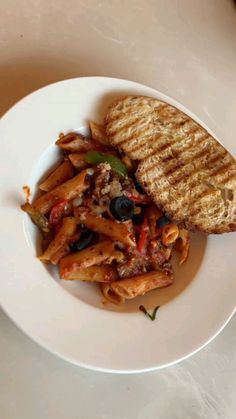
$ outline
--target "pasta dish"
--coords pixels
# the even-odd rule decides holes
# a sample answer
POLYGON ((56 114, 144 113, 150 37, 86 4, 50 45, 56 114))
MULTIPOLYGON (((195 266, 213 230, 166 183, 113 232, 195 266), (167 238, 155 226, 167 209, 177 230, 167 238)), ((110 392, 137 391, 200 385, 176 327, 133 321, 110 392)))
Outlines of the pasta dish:
POLYGON ((108 142, 103 126, 90 122, 91 135, 86 137, 76 132, 61 134, 56 142, 61 151, 61 162, 39 185, 40 195, 30 203, 29 192, 26 188, 27 199, 21 208, 28 214, 42 233, 42 253, 39 258, 43 262, 59 266, 59 272, 61 280, 78 280, 98 283, 105 299, 115 304, 121 304, 128 300, 144 294, 151 290, 172 285, 174 277, 170 258, 175 249, 179 254, 179 264, 184 263, 188 257, 189 247, 189 232, 170 221, 152 201, 135 178, 136 162, 114 150, 108 142))

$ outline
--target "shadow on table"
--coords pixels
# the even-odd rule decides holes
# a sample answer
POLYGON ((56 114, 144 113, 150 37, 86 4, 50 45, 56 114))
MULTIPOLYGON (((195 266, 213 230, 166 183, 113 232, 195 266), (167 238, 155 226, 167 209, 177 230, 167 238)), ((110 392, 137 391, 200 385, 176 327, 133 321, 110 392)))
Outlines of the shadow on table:
POLYGON ((52 82, 65 78, 67 74, 67 69, 52 61, 42 60, 40 58, 36 59, 34 57, 19 61, 15 60, 6 64, 1 65, 0 72, 0 83, 1 99, 0 110, 1 114, 5 113, 13 104, 32 91, 52 82))
POLYGON ((13 105, 19 100, 28 94, 44 86, 61 80, 75 77, 100 75, 105 76, 122 77, 124 74, 117 74, 116 65, 118 63, 113 62, 108 65, 104 62, 102 68, 98 69, 97 60, 91 56, 69 57, 71 58, 63 61, 63 57, 58 57, 46 55, 42 56, 38 54, 36 55, 13 60, 1 65, 0 70, 0 90, 1 94, 0 115, 2 115, 13 105), (108 66, 109 68, 109 75, 107 71, 108 66), (103 72, 103 67, 106 71, 106 72, 103 72))

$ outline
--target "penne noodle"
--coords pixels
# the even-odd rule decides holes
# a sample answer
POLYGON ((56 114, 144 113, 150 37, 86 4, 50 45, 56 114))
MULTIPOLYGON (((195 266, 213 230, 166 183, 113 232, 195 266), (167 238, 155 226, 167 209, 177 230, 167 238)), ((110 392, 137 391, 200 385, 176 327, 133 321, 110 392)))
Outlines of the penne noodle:
POLYGON ((39 186, 39 188, 43 191, 48 192, 73 177, 74 173, 74 170, 72 165, 69 160, 65 160, 52 172, 49 175, 39 186))
POLYGON ((62 136, 56 141, 56 144, 62 149, 66 151, 77 152, 85 152, 89 150, 101 148, 99 146, 90 139, 86 138, 82 135, 78 133, 73 132, 62 136))
POLYGON ((147 217, 148 221, 149 228, 150 234, 150 239, 155 238, 157 235, 157 220, 162 216, 162 212, 161 211, 157 206, 153 205, 149 207, 148 207, 145 213, 147 217))
POLYGON ((104 218, 85 211, 79 207, 74 209, 74 214, 80 224, 84 224, 85 225, 92 230, 107 236, 116 241, 122 242, 124 244, 130 247, 135 247, 136 244, 134 235, 132 222, 130 220, 122 223, 114 220, 104 218))
POLYGON ((108 139, 106 135, 105 127, 92 121, 89 122, 89 123, 92 139, 97 142, 103 145, 110 146, 108 139))
POLYGON ((21 209, 29 215, 34 223, 40 230, 43 234, 44 236, 46 235, 47 237, 51 230, 51 227, 47 218, 33 206, 28 202, 24 203, 26 204, 21 205, 21 209))
POLYGON ((61 259, 59 269, 61 278, 66 279, 74 272, 80 270, 84 269, 91 266, 98 265, 102 263, 109 264, 114 260, 119 262, 123 261, 125 257, 123 253, 115 249, 115 244, 110 241, 103 241, 105 242, 98 243, 78 252, 71 254, 61 259))
MULTIPOLYGON (((89 165, 85 160, 86 153, 72 153, 68 155, 68 157, 72 164, 77 170, 81 170, 89 166, 89 165)), ((108 155, 113 155, 117 156, 117 155, 116 151, 112 151, 114 150, 110 151, 103 151, 103 154, 108 155)))
POLYGON ((101 282, 105 283, 109 282, 114 281, 117 279, 117 273, 116 269, 112 266, 108 265, 104 265, 102 266, 93 266, 82 269, 73 270, 65 279, 68 280, 77 280, 93 282, 101 282))
POLYGON ((175 224, 170 224, 172 223, 165 225, 164 225, 162 229, 161 240, 164 246, 168 246, 172 244, 178 239, 179 233, 179 229, 177 225, 175 224))
POLYGON ((69 247, 68 243, 66 243, 56 252, 52 255, 50 261, 53 265, 57 265, 61 259, 71 253, 70 247, 69 247))
POLYGON ((87 167, 88 165, 89 164, 85 161, 85 157, 86 153, 71 153, 73 154, 69 154, 68 157, 73 166, 78 170, 81 170, 87 167))
POLYGON ((176 250, 180 251, 179 265, 182 265, 187 259, 189 254, 190 240, 189 232, 185 229, 180 229, 179 232, 179 237, 175 247, 176 249, 176 250))
POLYGON ((121 159, 121 160, 125 165, 130 173, 134 172, 137 168, 137 166, 134 161, 133 161, 127 156, 123 156, 121 159))
MULTIPOLYGON (((152 290, 172 285, 174 274, 170 260, 174 249, 179 252, 179 264, 184 263, 188 257, 190 239, 188 231, 175 224, 175 220, 169 219, 169 212, 164 213, 154 204, 151 194, 147 195, 136 177, 139 161, 133 160, 122 152, 120 148, 112 148, 106 133, 106 126, 89 121, 90 135, 87 137, 77 132, 70 132, 66 134, 60 134, 56 142, 61 155, 58 166, 38 182, 41 193, 29 203, 30 191, 28 186, 22 187, 26 196, 26 201, 21 207, 30 217, 42 233, 41 252, 40 261, 57 266, 61 280, 98 283, 104 298, 102 298, 104 304, 108 301, 114 304, 123 304, 125 300, 141 296, 152 290), (129 198, 131 202, 124 198, 129 198)), ((129 125, 124 130, 129 137, 129 125)), ((156 316, 148 315, 152 320, 156 316)), ((169 161, 167 156, 167 166, 169 161)))
POLYGON ((126 299, 131 299, 143 295, 149 291, 158 288, 169 286, 173 281, 172 277, 161 271, 152 271, 140 275, 125 279, 116 281, 111 283, 111 289, 118 295, 126 299))
POLYGON ((86 169, 71 179, 64 183, 60 185, 51 191, 46 193, 35 200, 32 206, 42 214, 46 214, 54 206, 56 202, 62 199, 71 200, 75 198, 78 194, 83 192, 89 187, 89 183, 86 169))
POLYGON ((60 229, 53 240, 52 240, 47 248, 44 252, 39 258, 42 261, 49 261, 53 255, 54 254, 67 243, 68 243, 75 232, 77 227, 76 219, 73 217, 64 217, 62 221, 62 225, 60 229))
POLYGON ((179 265, 181 265, 187 260, 189 253, 189 251, 190 243, 186 243, 182 248, 180 257, 179 261, 179 265))
POLYGON ((55 265, 59 263, 60 259, 61 259, 71 253, 71 250, 68 244, 78 240, 79 240, 81 234, 78 230, 74 235, 70 237, 66 243, 61 247, 51 256, 50 261, 51 263, 55 265))
POLYGON ((100 285, 101 291, 105 299, 110 302, 114 304, 119 305, 123 304, 125 302, 125 298, 115 293, 111 287, 112 286, 108 283, 101 283, 100 285))

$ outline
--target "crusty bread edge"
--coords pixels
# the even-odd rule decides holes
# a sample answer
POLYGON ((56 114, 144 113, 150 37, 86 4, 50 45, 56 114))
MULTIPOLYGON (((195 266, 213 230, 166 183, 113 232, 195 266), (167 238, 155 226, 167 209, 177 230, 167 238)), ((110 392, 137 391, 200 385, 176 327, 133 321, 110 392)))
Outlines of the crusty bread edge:
MULTIPOLYGON (((182 112, 190 118, 201 127, 203 128, 231 155, 234 160, 235 160, 231 153, 228 151, 214 133, 194 114, 186 109, 180 104, 180 108, 177 103, 173 104, 170 103, 166 100, 160 99, 157 97, 150 97, 152 96, 130 94, 122 96, 114 100, 108 107, 106 115, 104 119, 105 128, 109 121, 108 115, 110 110, 119 103, 129 98, 145 98, 157 100, 161 102, 166 103, 171 106, 182 112), (185 109, 180 109, 183 107, 185 109)), ((173 222, 186 229, 193 232, 200 232, 208 234, 221 234, 236 231, 236 225, 231 228, 229 224, 227 227, 225 226, 222 228, 208 229, 207 228, 203 230, 196 225, 192 223, 187 220, 180 220, 171 213, 167 213, 161 205, 156 203, 153 197, 152 193, 147 192, 145 186, 142 181, 138 176, 139 163, 135 175, 145 191, 151 198, 154 203, 161 211, 165 213, 167 217, 171 219, 173 222)), ((113 145, 108 134, 108 139, 111 145, 115 148, 119 150, 118 146, 113 145)))

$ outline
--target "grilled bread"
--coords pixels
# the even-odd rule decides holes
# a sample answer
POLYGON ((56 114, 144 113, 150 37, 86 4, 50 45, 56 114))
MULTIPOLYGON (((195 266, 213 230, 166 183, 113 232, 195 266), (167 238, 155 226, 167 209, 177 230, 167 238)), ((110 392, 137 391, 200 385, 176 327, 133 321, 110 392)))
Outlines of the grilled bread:
POLYGON ((236 162, 227 150, 201 126, 188 116, 173 106, 154 98, 139 96, 128 96, 118 100, 111 105, 105 120, 107 136, 111 144, 131 159, 139 161, 136 176, 146 192, 161 209, 175 222, 180 223, 190 230, 198 230, 208 233, 220 233, 236 231, 236 162))

